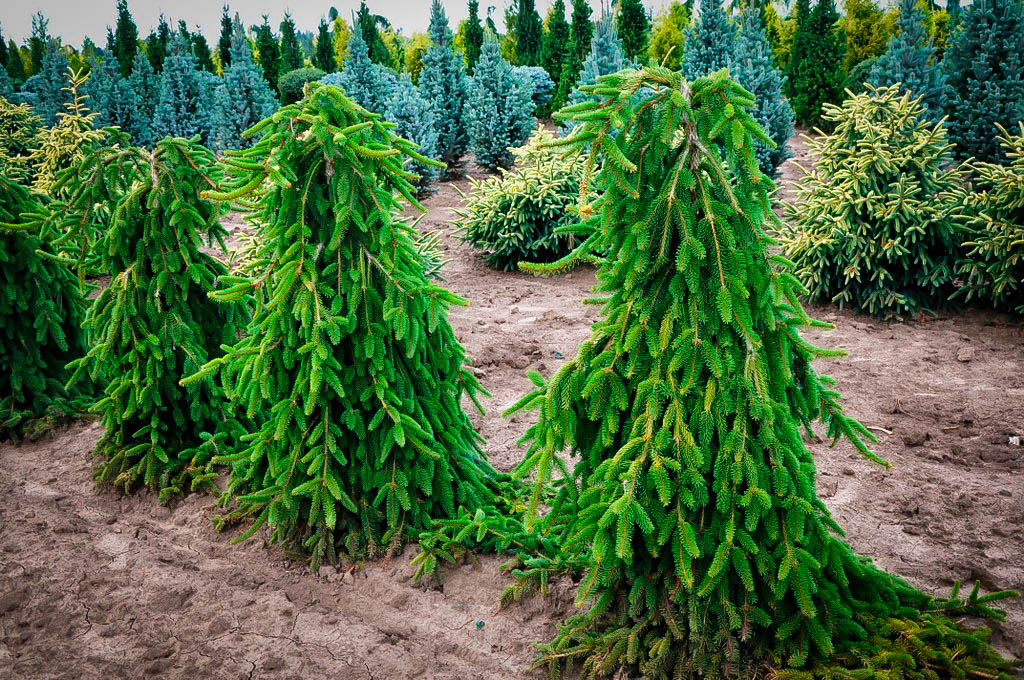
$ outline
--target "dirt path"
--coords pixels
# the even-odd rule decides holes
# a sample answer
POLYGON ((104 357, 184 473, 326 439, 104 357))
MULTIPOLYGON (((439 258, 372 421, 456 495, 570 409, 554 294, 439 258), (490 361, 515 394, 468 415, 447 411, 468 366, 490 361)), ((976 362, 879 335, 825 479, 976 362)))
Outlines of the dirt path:
MULTIPOLYGON (((46 441, 0 449, 0 679, 123 678, 523 678, 533 642, 548 637, 564 613, 568 593, 493 614, 502 583, 495 557, 451 571, 442 590, 425 590, 411 583, 407 555, 350 572, 328 569, 309 575, 302 563, 256 541, 233 547, 210 526, 211 498, 190 497, 170 511, 145 494, 127 499, 96 491, 90 479, 90 450, 100 434, 97 425, 79 424, 46 441)), ((946 593, 954 578, 979 579, 988 587, 1024 588, 1024 447, 1009 445, 1009 437, 1024 435, 1024 331, 1004 318, 980 311, 889 325, 821 306, 810 311, 838 325, 837 331, 812 334, 812 341, 849 350, 851 358, 819 367, 837 378, 849 412, 880 433, 876 450, 895 466, 883 471, 845 446, 812 445, 819 462, 819 490, 858 551, 925 588, 946 593)), ((446 284, 473 304, 452 311, 452 322, 492 397, 486 400, 487 416, 473 416, 497 468, 510 469, 522 455, 515 442, 527 425, 526 419, 504 420, 499 412, 530 387, 524 371, 553 372, 587 336, 598 309, 580 304, 595 280, 590 269, 548 279, 490 271, 459 241, 447 237, 446 284)), ((1024 656, 1024 603, 1011 602, 1009 622, 997 627, 995 640, 1006 649, 1024 656)), ((459 196, 451 185, 442 185, 422 226, 446 230, 459 196)))

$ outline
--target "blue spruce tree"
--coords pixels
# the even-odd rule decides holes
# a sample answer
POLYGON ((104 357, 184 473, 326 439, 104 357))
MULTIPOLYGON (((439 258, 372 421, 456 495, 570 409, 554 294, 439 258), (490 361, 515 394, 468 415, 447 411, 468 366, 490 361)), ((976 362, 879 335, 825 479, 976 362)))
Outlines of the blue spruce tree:
POLYGON ((7 71, 5 67, 0 66, 0 97, 1 97, 10 101, 13 97, 14 93, 14 89, 8 75, 7 71))
MULTIPOLYGON (((430 104, 412 82, 409 74, 402 74, 388 97, 384 114, 385 119, 396 124, 395 134, 419 145, 418 152, 422 155, 435 160, 439 158, 438 133, 433 110, 430 104)), ((411 161, 410 170, 419 176, 419 180, 411 181, 420 193, 425 193, 433 179, 438 175, 438 168, 416 161, 411 161)))
POLYGON ((397 85, 397 77, 391 70, 370 60, 367 44, 359 30, 353 30, 349 38, 348 47, 349 53, 342 71, 329 74, 320 80, 324 83, 341 87, 350 98, 367 110, 373 113, 384 114, 390 94, 397 85))
POLYGON ((447 164, 449 173, 455 173, 461 165, 461 159, 468 149, 469 141, 466 124, 467 77, 464 71, 461 56, 455 54, 452 44, 452 36, 444 10, 439 0, 434 0, 431 7, 430 36, 432 43, 425 56, 419 82, 420 91, 433 112, 433 121, 437 134, 437 144, 438 158, 447 164))
POLYGON ((935 51, 925 29, 925 16, 917 0, 901 0, 899 12, 899 33, 890 41, 887 51, 874 62, 868 81, 875 86, 885 86, 899 84, 901 91, 910 92, 913 97, 920 97, 930 122, 936 122, 944 115, 943 106, 944 81, 942 71, 933 63, 935 51))
POLYGON ((488 35, 482 48, 480 58, 475 68, 469 90, 469 130, 471 142, 478 164, 489 169, 508 168, 515 159, 509 147, 518 147, 527 139, 536 122, 533 116, 532 86, 517 77, 511 65, 501 56, 500 47, 493 35, 488 35))
POLYGON ((626 68, 628 64, 622 44, 618 37, 616 26, 611 14, 606 14, 595 24, 593 36, 589 50, 582 67, 577 88, 572 91, 569 98, 571 104, 579 103, 592 97, 579 90, 579 86, 595 84, 599 76, 611 74, 626 68))
POLYGON ((154 114, 153 127, 157 138, 168 136, 190 138, 199 134, 204 145, 208 144, 211 120, 208 93, 208 85, 197 69, 195 60, 182 36, 175 32, 169 44, 169 53, 163 64, 163 70, 160 78, 159 97, 154 114))
POLYGON ((782 92, 785 79, 774 65, 772 50, 762 26, 760 9, 755 5, 748 5, 741 15, 731 72, 736 81, 754 95, 756 104, 750 113, 777 146, 773 148, 755 141, 754 149, 761 171, 771 177, 776 177, 780 165, 793 155, 787 141, 794 131, 794 116, 792 108, 782 92))
POLYGON ((156 104, 159 96, 159 80, 147 56, 141 51, 134 56, 132 72, 127 81, 137 99, 141 118, 146 124, 144 135, 138 139, 137 143, 142 146, 147 146, 155 142, 153 126, 153 122, 156 104))
POLYGON ((28 79, 23 86, 23 92, 27 95, 26 100, 33 105, 35 112, 40 118, 44 126, 52 126, 56 122, 58 114, 65 110, 65 105, 71 100, 67 90, 70 86, 69 63, 64 51, 56 40, 51 38, 47 41, 40 71, 28 79))
POLYGON ((261 69, 254 64, 249 43, 239 16, 237 13, 233 21, 230 54, 230 64, 224 71, 222 81, 216 88, 214 98, 215 107, 213 121, 212 140, 214 147, 221 150, 249 148, 255 142, 255 138, 243 139, 242 134, 248 129, 273 113, 277 106, 277 100, 267 84, 261 69))
POLYGON ((997 134, 996 122, 1008 130, 1024 117, 1024 9, 1018 0, 978 0, 960 12, 960 25, 945 53, 943 65, 946 74, 945 109, 949 116, 948 127, 956 155, 961 158, 973 157, 982 162, 1006 162, 997 134))
POLYGON ((736 43, 736 30, 729 22, 721 0, 701 0, 699 14, 686 33, 685 50, 683 55, 681 69, 685 78, 692 81, 698 77, 704 76, 729 66, 733 59, 736 43))
MULTIPOLYGON (((141 105, 140 99, 127 79, 122 76, 119 63, 111 54, 101 62, 94 58, 90 58, 91 71, 90 76, 84 87, 84 93, 88 98, 88 108, 97 113, 95 123, 96 127, 116 126, 130 135, 134 145, 145 145, 150 141, 149 128, 150 120, 141 105)), ((143 55, 142 60, 149 64, 143 55)))

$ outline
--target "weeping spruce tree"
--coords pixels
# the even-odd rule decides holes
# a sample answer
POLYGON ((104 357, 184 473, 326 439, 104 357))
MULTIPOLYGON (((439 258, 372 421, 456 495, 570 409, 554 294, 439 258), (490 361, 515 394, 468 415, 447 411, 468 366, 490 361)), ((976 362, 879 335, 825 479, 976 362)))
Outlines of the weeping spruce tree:
POLYGON ((259 305, 245 338, 186 382, 219 372, 237 411, 266 417, 243 451, 216 459, 234 465, 228 488, 239 501, 233 516, 250 522, 244 538, 269 524, 274 542, 299 543, 310 553, 314 569, 323 560, 334 562, 339 548, 350 554, 372 554, 395 546, 431 525, 432 518, 453 518, 461 507, 473 513, 493 503, 496 476, 460 403, 464 395, 475 401, 480 385, 464 365, 466 358, 447 320, 448 306, 465 302, 428 278, 410 226, 398 215, 400 198, 420 209, 402 159, 439 166, 416 151, 416 145, 395 135, 387 124, 346 97, 340 88, 310 83, 304 100, 283 108, 252 130, 265 134, 250 150, 226 155, 224 165, 233 175, 221 200, 251 199, 260 233, 253 278, 240 281, 214 297, 231 301, 254 293, 259 305))
POLYGON ((582 248, 608 254, 597 272, 604 303, 601 318, 574 358, 511 409, 534 409, 538 418, 523 437, 530 447, 516 474, 536 476, 536 492, 526 520, 529 527, 557 535, 563 558, 584 557, 587 565, 576 602, 590 607, 565 621, 536 659, 557 673, 565 663, 581 662, 584 676, 638 672, 646 677, 757 676, 784 665, 814 673, 784 677, 837 677, 844 668, 895 670, 913 677, 933 677, 925 667, 956 678, 977 670, 994 675, 1011 667, 984 643, 984 634, 969 631, 933 610, 985 610, 994 595, 937 601, 875 567, 841 540, 842 532, 815 491, 815 463, 801 432, 820 420, 832 439, 845 438, 869 458, 867 430, 843 412, 831 380, 814 371, 812 359, 841 353, 815 347, 800 337, 799 328, 826 325, 809 319, 798 301, 801 288, 782 258, 770 254, 765 224, 775 221, 768 196, 774 185, 758 168, 752 142, 769 140, 748 112, 754 100, 722 71, 689 84, 677 72, 655 67, 605 76, 585 90, 601 98, 562 110, 582 126, 561 143, 588 155, 583 191, 592 181, 600 198, 580 210, 597 216, 600 227, 582 248), (579 456, 570 471, 558 454, 579 456), (553 480, 557 493, 550 499, 541 493, 553 480), (541 497, 549 511, 537 517, 541 497))
POLYGON ((65 209, 71 215, 84 212, 104 194, 113 205, 109 229, 95 248, 101 253, 103 271, 112 279, 89 309, 83 324, 93 345, 85 357, 70 364, 76 370, 71 382, 84 375, 106 380, 105 396, 95 406, 105 430, 95 452, 103 458, 95 477, 126 492, 142 485, 159 492, 162 501, 204 485, 215 475, 209 472, 208 457, 233 445, 244 430, 227 406, 221 388, 209 380, 183 388, 178 381, 221 353, 220 345, 234 342, 248 315, 243 303, 219 304, 208 298, 227 271, 221 262, 200 249, 204 242, 223 244, 224 230, 218 221, 220 206, 202 198, 200 192, 213 186, 214 154, 192 141, 165 137, 152 151, 125 145, 103 148, 89 155, 77 169, 78 181, 65 209))

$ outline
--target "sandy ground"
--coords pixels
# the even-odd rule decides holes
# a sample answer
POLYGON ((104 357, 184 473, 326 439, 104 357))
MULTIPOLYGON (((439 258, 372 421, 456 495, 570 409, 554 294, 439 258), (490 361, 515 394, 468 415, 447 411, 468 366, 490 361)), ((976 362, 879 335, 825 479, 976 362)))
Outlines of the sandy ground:
MULTIPOLYGON (((192 496, 168 510, 147 493, 127 498, 96 490, 90 478, 90 451, 100 434, 97 424, 72 425, 45 441, 0 449, 0 679, 143 677, 182 678, 525 678, 533 641, 547 638, 566 611, 569 589, 496 613, 495 602, 504 583, 493 557, 449 571, 442 589, 424 589, 410 581, 409 550, 389 562, 310 574, 302 562, 256 540, 234 547, 211 527, 212 499, 192 496)), ((894 464, 888 471, 865 460, 845 445, 812 444, 819 461, 819 490, 857 550, 926 589, 945 594, 955 579, 980 580, 988 588, 1024 588, 1024 448, 1009 444, 1010 437, 1024 435, 1024 329, 1004 317, 979 311, 921 317, 904 324, 881 323, 817 304, 809 309, 819 318, 837 323, 837 330, 810 334, 816 343, 849 350, 850 358, 818 367, 837 378, 848 410, 880 435, 876 451, 894 464)), ((598 309, 580 304, 595 280, 589 269, 550 279, 491 271, 462 243, 447 236, 446 285, 472 302, 450 317, 491 397, 485 400, 487 416, 473 416, 495 466, 509 470, 522 455, 515 442, 527 425, 526 418, 502 419, 500 411, 530 387, 524 370, 554 371, 588 334, 598 309)), ((1005 650, 1024 656, 1024 601, 1009 603, 1010 620, 995 627, 994 640, 1005 650)), ((447 231, 459 198, 452 185, 441 185, 421 226, 447 231)), ((784 181, 799 173, 788 164, 784 181)), ((796 139, 798 158, 807 151, 796 139)))

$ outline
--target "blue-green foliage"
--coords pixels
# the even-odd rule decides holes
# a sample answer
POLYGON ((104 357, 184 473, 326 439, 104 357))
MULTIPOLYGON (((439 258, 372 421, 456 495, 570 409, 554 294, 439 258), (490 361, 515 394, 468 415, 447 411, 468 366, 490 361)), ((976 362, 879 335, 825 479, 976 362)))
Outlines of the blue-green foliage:
POLYGON ((735 53, 736 41, 736 29, 729 21, 721 0, 701 0, 698 17, 687 30, 685 43, 686 47, 682 60, 681 70, 685 78, 692 80, 730 66, 735 53))
MULTIPOLYGON (((419 145, 419 153, 431 159, 438 159, 438 135, 431 106, 412 82, 408 74, 402 74, 389 94, 384 114, 384 119, 397 124, 396 134, 419 145)), ((408 169, 420 176, 419 180, 412 182, 421 193, 425 191, 430 183, 438 174, 438 169, 413 160, 408 169)))
POLYGON ((552 98, 555 87, 555 83, 544 67, 536 66, 517 66, 513 68, 517 75, 526 82, 530 84, 532 88, 532 99, 535 109, 539 109, 548 104, 552 98))
POLYGON ((600 76, 614 73, 625 68, 628 64, 622 44, 618 37, 614 21, 610 14, 605 14, 595 25, 589 53, 584 60, 577 87, 570 95, 569 100, 571 104, 579 103, 591 97, 580 91, 579 86, 595 84, 600 76))
POLYGON ((140 145, 149 145, 155 141, 152 126, 156 105, 159 95, 159 78, 155 73, 149 59, 140 51, 134 56, 132 72, 127 81, 137 99, 140 113, 142 118, 148 124, 144 139, 139 140, 140 145))
POLYGON ((98 115, 94 122, 96 127, 116 126, 130 135, 133 144, 141 146, 150 142, 150 120, 143 111, 138 97, 128 80, 121 75, 119 63, 113 56, 108 54, 102 62, 93 57, 89 61, 91 69, 89 78, 85 85, 83 94, 87 96, 86 106, 98 115))
POLYGON ((962 11, 959 26, 945 52, 943 66, 946 73, 945 101, 950 139, 955 145, 955 153, 961 158, 973 157, 980 162, 1006 162, 997 137, 996 122, 1008 130, 1024 117, 1024 10, 1018 0, 978 0, 962 11))
POLYGON ((773 148, 758 142, 754 142, 754 149, 761 171, 772 178, 778 174, 778 167, 792 155, 787 142, 794 131, 794 116, 792 108, 782 92, 785 79, 774 65, 772 51, 761 23, 761 11, 755 6, 748 6, 741 16, 731 69, 731 74, 738 83, 754 95, 756 103, 750 113, 777 146, 773 148))
POLYGON ((457 56, 452 46, 452 36, 442 5, 438 0, 434 0, 431 14, 430 33, 432 44, 423 59, 423 65, 419 81, 420 92, 431 107, 437 135, 438 158, 448 164, 450 172, 456 168, 469 146, 467 127, 467 79, 461 55, 457 56))
POLYGON ((189 138, 199 134, 204 145, 209 143, 211 116, 210 95, 212 94, 210 84, 197 70, 196 61, 180 34, 175 33, 170 42, 168 55, 164 62, 160 78, 159 97, 154 116, 153 128, 156 139, 167 136, 189 138))
POLYGON ((929 121, 936 122, 944 115, 943 106, 944 79, 941 69, 933 63, 935 51, 926 31, 924 13, 917 0, 901 0, 899 14, 899 33, 890 41, 887 51, 876 60, 870 72, 869 81, 876 86, 901 84, 901 91, 908 91, 915 97, 920 97, 929 121))
POLYGON ((10 100, 13 98, 14 93, 14 89, 7 72, 6 68, 0 66, 0 97, 10 100))
POLYGON ((391 91, 397 86, 397 77, 393 71, 370 60, 367 45, 359 30, 352 30, 348 45, 349 53, 342 71, 329 74, 321 79, 322 83, 341 87, 349 97, 365 109, 373 113, 384 114, 391 91))
POLYGON ((43 125, 48 126, 55 124, 58 114, 65 110, 65 106, 70 100, 70 95, 66 89, 70 85, 68 60, 62 48, 56 40, 51 39, 47 43, 40 71, 28 79, 23 86, 24 100, 32 104, 43 125))
POLYGON ((263 76, 262 70, 254 64, 249 43, 237 13, 233 22, 230 53, 231 57, 230 65, 224 70, 222 82, 215 89, 212 139, 214 147, 221 150, 249 148, 257 138, 243 139, 242 134, 248 129, 274 112, 277 107, 277 100, 263 76))
POLYGON ((533 114, 532 87, 515 73, 514 69, 501 55, 499 45, 493 36, 488 36, 485 41, 469 87, 469 130, 471 142, 478 165, 491 169, 511 167, 514 157, 508 148, 520 146, 527 138, 535 125, 533 114))

